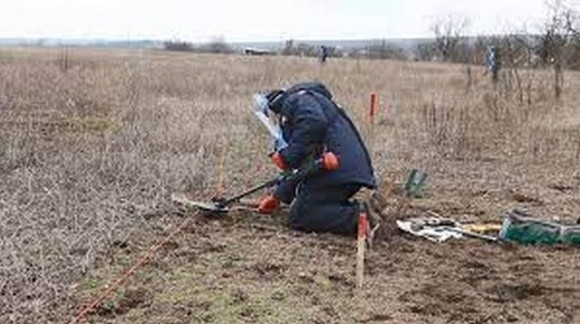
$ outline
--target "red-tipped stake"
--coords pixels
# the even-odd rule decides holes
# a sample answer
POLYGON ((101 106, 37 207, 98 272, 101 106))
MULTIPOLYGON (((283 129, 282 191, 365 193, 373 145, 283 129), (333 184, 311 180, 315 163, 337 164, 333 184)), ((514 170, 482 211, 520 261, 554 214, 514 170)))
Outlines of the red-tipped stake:
POLYGON ((359 215, 358 219, 357 234, 357 253, 356 274, 357 288, 361 289, 363 285, 364 281, 364 256, 366 244, 366 238, 368 234, 368 217, 366 211, 362 211, 359 215))
POLYGON ((371 124, 374 124, 374 121, 377 108, 378 100, 377 94, 375 93, 371 93, 370 98, 370 102, 369 119, 371 124))

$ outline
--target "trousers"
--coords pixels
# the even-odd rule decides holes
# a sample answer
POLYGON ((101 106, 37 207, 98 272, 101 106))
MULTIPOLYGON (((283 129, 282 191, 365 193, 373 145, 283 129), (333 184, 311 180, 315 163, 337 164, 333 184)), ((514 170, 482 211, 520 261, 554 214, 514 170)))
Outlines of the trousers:
POLYGON ((328 186, 318 182, 300 181, 288 181, 279 185, 274 194, 278 199, 287 204, 291 204, 290 213, 288 221, 290 227, 297 230, 307 232, 326 232, 343 235, 352 236, 356 231, 359 209, 359 203, 352 198, 361 188, 361 184, 348 184, 328 186))

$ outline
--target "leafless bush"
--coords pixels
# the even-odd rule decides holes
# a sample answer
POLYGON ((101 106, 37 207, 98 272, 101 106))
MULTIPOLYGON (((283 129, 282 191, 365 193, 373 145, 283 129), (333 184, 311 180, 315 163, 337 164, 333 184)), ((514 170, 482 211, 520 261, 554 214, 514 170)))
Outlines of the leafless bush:
POLYGON ((306 43, 302 42, 295 43, 295 40, 287 40, 284 46, 280 52, 283 55, 288 56, 292 55, 294 56, 298 56, 317 57, 320 52, 320 48, 316 46, 310 45, 306 43))
POLYGON ((431 28, 435 36, 434 47, 438 52, 443 61, 454 61, 454 56, 461 56, 461 42, 465 40, 465 31, 469 25, 469 21, 466 17, 458 15, 448 15, 444 16, 439 16, 434 19, 431 28))
POLYGON ((59 64, 62 71, 66 72, 71 66, 70 58, 69 57, 69 51, 70 51, 69 47, 65 46, 62 46, 60 50, 61 50, 60 55, 59 64))
POLYGON ((580 33, 577 29, 579 19, 576 12, 567 6, 566 2, 562 0, 556 0, 549 3, 549 7, 550 11, 540 40, 539 53, 545 64, 551 65, 554 73, 553 89, 555 98, 559 99, 561 95, 564 83, 564 70, 573 67, 577 66, 580 50, 580 33))
MULTIPOLYGON (((507 64, 505 68, 503 81, 498 87, 482 88, 482 84, 475 85, 473 89, 463 95, 454 95, 448 91, 442 91, 429 97, 423 102, 421 118, 421 126, 427 135, 427 142, 443 156, 458 158, 473 157, 477 158, 494 152, 499 147, 504 147, 506 143, 527 142, 520 130, 527 128, 528 124, 550 113, 557 104, 549 97, 549 87, 545 80, 547 72, 526 68, 521 64, 517 63, 516 55, 507 51, 507 64)), ((509 42, 516 41, 509 38, 504 38, 501 43, 503 48, 509 49, 509 42)))
POLYGON ((172 41, 165 41, 164 44, 164 49, 170 51, 179 51, 186 52, 193 51, 193 46, 191 43, 184 41, 174 40, 170 40, 172 41))
POLYGON ((229 53, 233 53, 233 49, 227 44, 224 38, 219 37, 214 39, 207 44, 203 46, 201 46, 201 50, 208 53, 216 53, 220 54, 229 53))
POLYGON ((164 42, 164 49, 169 51, 188 52, 205 53, 228 54, 235 52, 226 42, 223 38, 216 38, 206 44, 195 45, 189 42, 177 40, 167 41, 164 42))

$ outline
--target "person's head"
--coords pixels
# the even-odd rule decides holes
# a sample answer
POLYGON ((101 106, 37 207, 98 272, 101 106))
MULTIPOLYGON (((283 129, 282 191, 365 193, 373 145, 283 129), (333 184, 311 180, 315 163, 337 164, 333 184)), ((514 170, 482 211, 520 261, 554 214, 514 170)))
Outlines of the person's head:
POLYGON ((281 89, 276 89, 278 90, 273 90, 269 92, 266 94, 266 98, 268 101, 268 106, 269 110, 278 115, 280 114, 281 110, 281 101, 282 97, 285 92, 285 90, 281 89))
POLYGON ((318 82, 301 82, 303 83, 298 83, 288 88, 276 89, 263 94, 263 95, 267 102, 267 110, 272 113, 273 113, 279 117, 283 116, 287 118, 292 107, 288 106, 287 99, 294 94, 307 93, 315 93, 323 96, 332 101, 332 96, 328 89, 322 84, 318 82))

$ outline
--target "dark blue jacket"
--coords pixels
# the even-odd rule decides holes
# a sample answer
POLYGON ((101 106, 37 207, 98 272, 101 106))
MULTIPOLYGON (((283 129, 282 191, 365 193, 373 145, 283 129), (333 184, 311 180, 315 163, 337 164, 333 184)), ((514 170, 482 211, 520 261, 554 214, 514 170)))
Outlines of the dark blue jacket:
POLYGON ((300 83, 287 90, 276 101, 276 105, 271 109, 283 116, 282 129, 284 138, 290 145, 280 153, 286 165, 292 168, 299 168, 308 157, 319 155, 325 149, 335 153, 338 157, 340 165, 338 170, 325 173, 309 181, 322 185, 334 185, 357 184, 369 188, 376 188, 376 183, 370 158, 358 131, 346 113, 332 101, 332 96, 325 86, 319 83, 300 83))

